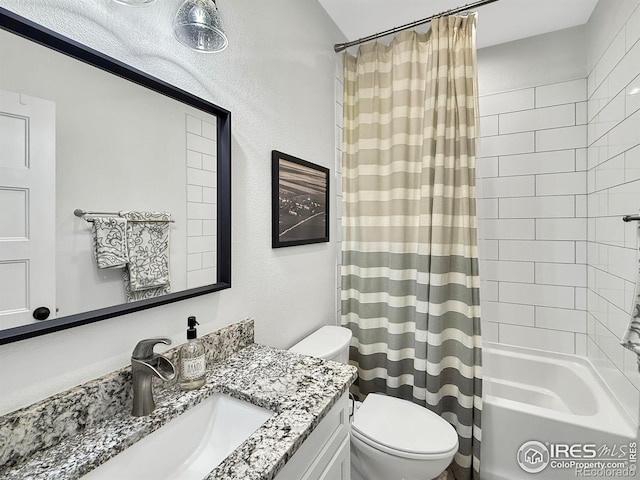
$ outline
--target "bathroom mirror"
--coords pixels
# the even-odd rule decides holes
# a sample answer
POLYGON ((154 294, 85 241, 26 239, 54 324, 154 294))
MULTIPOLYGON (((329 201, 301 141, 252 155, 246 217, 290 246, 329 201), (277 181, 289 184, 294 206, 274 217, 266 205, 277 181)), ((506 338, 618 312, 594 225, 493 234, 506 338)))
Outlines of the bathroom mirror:
POLYGON ((8 11, 0 9, 0 345, 229 288, 231 268, 230 112, 8 11), (92 223, 73 214, 76 209, 92 212, 166 212, 170 214, 168 255, 171 292, 127 303, 124 291, 122 268, 98 269, 94 255, 92 223))

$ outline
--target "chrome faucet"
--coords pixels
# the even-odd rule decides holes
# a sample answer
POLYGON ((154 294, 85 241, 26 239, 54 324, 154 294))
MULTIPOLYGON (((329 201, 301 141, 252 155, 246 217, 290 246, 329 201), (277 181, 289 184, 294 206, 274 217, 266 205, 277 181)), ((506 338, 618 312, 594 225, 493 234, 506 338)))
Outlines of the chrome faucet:
POLYGON ((131 357, 132 371, 133 395, 133 402, 132 415, 138 417, 150 414, 155 408, 155 403, 153 393, 153 386, 152 381, 154 375, 166 382, 172 381, 176 375, 175 367, 169 359, 153 351, 155 344, 162 343, 167 345, 171 345, 171 340, 167 338, 153 338, 141 340, 136 346, 131 357))

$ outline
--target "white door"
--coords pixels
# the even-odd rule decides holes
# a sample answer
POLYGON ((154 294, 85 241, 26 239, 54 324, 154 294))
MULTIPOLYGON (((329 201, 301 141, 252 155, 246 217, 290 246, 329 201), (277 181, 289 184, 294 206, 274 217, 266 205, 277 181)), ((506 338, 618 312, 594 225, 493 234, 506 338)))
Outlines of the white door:
MULTIPOLYGON (((41 306, 50 311, 48 318, 55 318, 55 104, 50 101, 10 92, 0 91, 0 330, 36 322, 33 312, 41 306)), ((38 316, 44 317, 47 310, 39 309, 38 316)))

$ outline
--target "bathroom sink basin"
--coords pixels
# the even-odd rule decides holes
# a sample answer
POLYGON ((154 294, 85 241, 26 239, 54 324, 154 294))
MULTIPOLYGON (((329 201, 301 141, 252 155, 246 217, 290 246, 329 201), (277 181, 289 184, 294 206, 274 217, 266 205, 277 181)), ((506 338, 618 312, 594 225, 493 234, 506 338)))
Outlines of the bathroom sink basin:
POLYGON ((273 412, 223 394, 214 394, 123 451, 83 477, 83 480, 144 480, 148 479, 161 480, 201 480, 272 416, 273 412))

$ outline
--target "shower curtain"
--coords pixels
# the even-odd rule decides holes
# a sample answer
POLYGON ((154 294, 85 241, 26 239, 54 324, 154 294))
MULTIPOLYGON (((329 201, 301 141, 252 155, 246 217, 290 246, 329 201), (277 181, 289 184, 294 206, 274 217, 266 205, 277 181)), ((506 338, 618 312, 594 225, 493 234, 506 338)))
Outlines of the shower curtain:
POLYGON ((354 335, 349 356, 360 371, 354 393, 360 397, 372 392, 381 392, 418 403, 441 415, 457 429, 460 445, 450 470, 457 480, 479 479, 482 400, 480 314, 475 192, 475 168, 478 120, 474 15, 436 18, 427 33, 402 32, 387 46, 375 42, 360 47, 357 57, 344 54, 342 322, 354 335))

